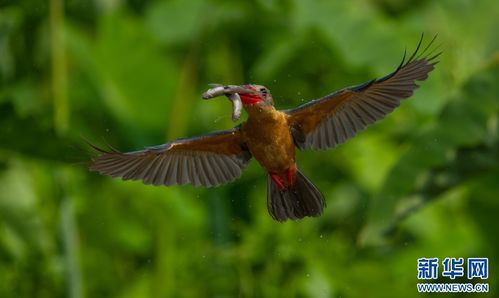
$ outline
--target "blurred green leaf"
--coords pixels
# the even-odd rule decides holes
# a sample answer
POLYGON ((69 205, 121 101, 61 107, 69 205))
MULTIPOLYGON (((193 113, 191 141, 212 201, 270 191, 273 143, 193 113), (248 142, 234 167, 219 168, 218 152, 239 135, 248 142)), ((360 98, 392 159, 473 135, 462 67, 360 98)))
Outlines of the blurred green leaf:
POLYGON ((177 43, 189 42, 194 36, 198 36, 204 30, 207 19, 214 16, 205 13, 210 5, 207 1, 202 0, 184 1, 175 0, 173 1, 163 1, 157 2, 150 6, 146 13, 146 22, 154 37, 167 45, 171 45, 177 43))
POLYGON ((93 43, 81 33, 71 30, 68 36, 70 47, 90 77, 95 79, 94 83, 107 107, 120 122, 130 124, 145 129, 151 129, 164 123, 171 100, 177 77, 176 69, 166 56, 162 55, 143 23, 123 13, 116 12, 103 17, 98 27, 98 35, 93 43))

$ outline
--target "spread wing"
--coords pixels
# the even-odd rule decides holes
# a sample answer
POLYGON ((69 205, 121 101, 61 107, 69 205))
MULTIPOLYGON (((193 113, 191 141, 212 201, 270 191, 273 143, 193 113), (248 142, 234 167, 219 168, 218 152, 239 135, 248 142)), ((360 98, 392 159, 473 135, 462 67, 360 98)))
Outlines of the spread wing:
POLYGON ((239 126, 231 130, 220 131, 198 137, 179 139, 163 145, 148 147, 143 150, 123 153, 114 149, 104 150, 92 145, 101 154, 93 159, 90 170, 114 177, 120 177, 124 180, 143 180, 145 184, 161 185, 188 184, 199 186, 211 187, 227 183, 236 179, 241 175, 243 169, 251 159, 251 155, 243 143, 239 126))
POLYGON ((369 125, 379 120, 399 106, 401 100, 410 97, 418 86, 415 82, 425 80, 438 62, 434 60, 441 54, 425 54, 435 39, 436 35, 420 54, 419 52, 423 38, 423 35, 416 49, 409 59, 405 62, 405 54, 400 65, 395 71, 380 79, 375 79, 360 85, 345 88, 317 100, 312 101, 295 109, 285 111, 288 115, 288 120, 290 124, 295 143, 300 149, 307 148, 319 150, 332 148, 344 142, 369 125))

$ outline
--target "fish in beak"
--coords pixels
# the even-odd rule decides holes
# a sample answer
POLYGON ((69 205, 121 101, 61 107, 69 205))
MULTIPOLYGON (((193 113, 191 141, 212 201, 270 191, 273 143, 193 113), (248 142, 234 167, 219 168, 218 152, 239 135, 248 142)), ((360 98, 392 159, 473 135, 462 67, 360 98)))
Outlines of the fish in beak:
POLYGON ((211 84, 208 86, 212 87, 205 92, 202 96, 203 99, 210 99, 221 96, 225 96, 231 101, 232 107, 232 120, 236 122, 240 118, 243 106, 239 93, 251 93, 255 92, 255 91, 236 85, 211 84))

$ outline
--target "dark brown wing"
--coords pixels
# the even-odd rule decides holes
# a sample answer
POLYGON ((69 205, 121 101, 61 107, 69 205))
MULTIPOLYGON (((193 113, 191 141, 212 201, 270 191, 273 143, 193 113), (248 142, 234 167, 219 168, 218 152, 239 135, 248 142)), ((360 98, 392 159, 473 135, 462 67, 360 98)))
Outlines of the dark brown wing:
POLYGON ((161 185, 188 184, 199 186, 211 187, 227 183, 236 179, 240 176, 243 169, 251 158, 251 155, 242 142, 240 131, 237 127, 231 130, 221 131, 198 137, 179 139, 163 145, 151 147, 138 151, 123 153, 113 149, 108 151, 92 146, 102 154, 93 159, 90 170, 114 177, 120 177, 124 180, 143 180, 145 184, 161 185))
POLYGON ((317 100, 312 101, 297 108, 286 111, 296 145, 300 148, 309 148, 319 150, 332 148, 346 141, 367 126, 382 118, 399 106, 401 100, 410 97, 418 86, 415 82, 425 80, 438 62, 434 60, 441 54, 434 55, 425 53, 436 38, 433 38, 426 48, 420 53, 418 53, 423 39, 423 35, 416 49, 412 56, 405 63, 405 54, 399 67, 392 73, 382 78, 373 80, 363 84, 346 88, 333 93, 317 100))

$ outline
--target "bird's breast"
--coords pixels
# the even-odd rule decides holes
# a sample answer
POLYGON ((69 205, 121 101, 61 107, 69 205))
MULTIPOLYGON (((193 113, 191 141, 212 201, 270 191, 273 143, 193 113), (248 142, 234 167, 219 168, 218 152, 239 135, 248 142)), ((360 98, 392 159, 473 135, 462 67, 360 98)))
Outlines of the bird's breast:
POLYGON ((261 165, 269 171, 279 173, 284 171, 295 163, 295 149, 293 140, 289 128, 285 114, 278 111, 274 110, 270 112, 267 111, 255 114, 251 113, 247 122, 243 124, 242 130, 247 145, 250 152, 261 165))

